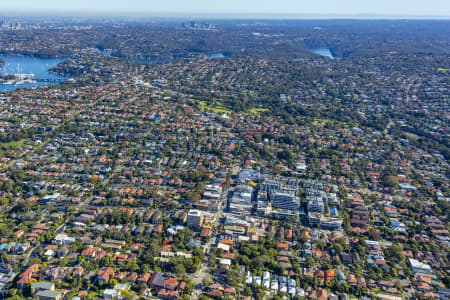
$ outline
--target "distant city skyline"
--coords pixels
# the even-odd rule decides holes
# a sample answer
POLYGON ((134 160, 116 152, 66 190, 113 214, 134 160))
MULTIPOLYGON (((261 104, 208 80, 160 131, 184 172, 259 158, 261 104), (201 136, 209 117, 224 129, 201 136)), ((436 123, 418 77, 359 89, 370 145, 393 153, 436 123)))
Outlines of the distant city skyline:
POLYGON ((450 2, 446 0, 431 0, 427 1, 415 0, 380 0, 374 1, 352 0, 320 0, 312 1, 290 0, 280 0, 276 1, 268 0, 230 0, 224 1, 202 0, 169 0, 156 2, 147 0, 129 0, 125 1, 105 0, 79 0, 75 1, 47 0, 17 0, 13 1, 2 1, 0 8, 3 12, 26 12, 30 13, 51 12, 84 12, 109 13, 126 15, 128 13, 153 14, 211 14, 215 15, 246 14, 277 15, 341 15, 350 16, 354 15, 371 16, 391 16, 450 16, 450 2))

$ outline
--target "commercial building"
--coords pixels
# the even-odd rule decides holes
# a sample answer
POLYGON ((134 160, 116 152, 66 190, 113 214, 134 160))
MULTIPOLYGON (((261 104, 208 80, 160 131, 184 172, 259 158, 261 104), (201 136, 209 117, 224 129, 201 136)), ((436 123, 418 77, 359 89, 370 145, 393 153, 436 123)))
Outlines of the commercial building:
POLYGON ((296 193, 291 192, 273 191, 270 195, 271 202, 273 207, 277 209, 297 210, 299 207, 299 201, 295 194, 296 193))
POLYGON ((203 218, 202 212, 199 210, 192 209, 188 212, 187 219, 187 225, 189 228, 196 229, 200 229, 202 224, 203 218))
POLYGON ((235 188, 233 195, 230 201, 229 208, 232 213, 239 214, 250 214, 252 209, 252 199, 253 189, 251 186, 245 185, 240 185, 235 188))
POLYGON ((413 272, 432 273, 432 270, 430 265, 423 263, 415 259, 411 258, 409 258, 408 261, 408 263, 411 268, 413 272))
POLYGON ((332 218, 322 217, 320 220, 320 227, 324 229, 333 230, 337 230, 341 228, 343 221, 342 219, 336 218, 332 218))

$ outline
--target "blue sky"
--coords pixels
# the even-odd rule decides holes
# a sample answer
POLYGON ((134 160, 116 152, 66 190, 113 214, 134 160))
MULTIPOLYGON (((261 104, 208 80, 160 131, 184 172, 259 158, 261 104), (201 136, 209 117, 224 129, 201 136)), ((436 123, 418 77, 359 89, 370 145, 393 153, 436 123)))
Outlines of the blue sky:
POLYGON ((247 13, 270 14, 283 14, 287 13, 298 14, 360 14, 431 15, 450 16, 450 0, 331 0, 205 0, 12 0, 0 0, 0 10, 23 11, 95 11, 157 13, 159 12, 180 13, 247 13))

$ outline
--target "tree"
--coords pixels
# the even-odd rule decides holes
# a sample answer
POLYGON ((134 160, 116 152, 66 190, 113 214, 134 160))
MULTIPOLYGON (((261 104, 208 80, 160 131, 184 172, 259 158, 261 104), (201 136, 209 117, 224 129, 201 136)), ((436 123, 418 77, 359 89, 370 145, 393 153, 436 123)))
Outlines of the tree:
POLYGON ((211 266, 215 266, 216 264, 216 258, 217 260, 215 253, 211 252, 210 251, 209 259, 209 263, 211 266))
POLYGON ((335 244, 334 247, 335 250, 337 255, 340 255, 343 251, 343 246, 340 244, 335 244))
POLYGON ((256 299, 259 300, 263 300, 265 296, 265 293, 263 289, 258 289, 256 293, 256 299))
POLYGON ((370 229, 369 230, 368 235, 371 240, 379 240, 380 238, 380 234, 378 230, 373 228, 372 228, 370 229))
POLYGON ((148 264, 145 264, 141 265, 141 271, 142 273, 146 273, 150 270, 150 266, 148 264))
POLYGON ((176 263, 173 268, 174 273, 181 275, 186 273, 186 269, 184 265, 181 263, 176 263))
POLYGON ((398 261, 403 261, 405 257, 404 256, 402 252, 402 247, 401 245, 397 243, 393 243, 391 246, 385 249, 385 254, 390 258, 394 258, 398 261))
POLYGON ((250 287, 249 286, 245 286, 245 288, 243 292, 243 295, 247 296, 251 296, 252 295, 252 291, 250 287))
POLYGON ((210 286, 212 282, 208 278, 204 278, 202 281, 203 286, 207 288, 208 287, 210 286))
POLYGON ((100 264, 103 266, 113 266, 113 261, 111 256, 105 255, 107 256, 105 256, 101 259, 100 264))
POLYGON ((109 281, 110 286, 115 286, 117 284, 117 280, 115 278, 111 278, 109 281))
POLYGON ((338 281, 337 287, 338 291, 342 293, 348 293, 349 289, 349 286, 347 282, 343 281, 339 282, 338 281))
POLYGON ((397 188, 399 184, 398 178, 396 176, 390 175, 386 175, 382 177, 382 184, 387 187, 392 188, 397 188))
POLYGON ((196 248, 193 252, 193 255, 197 257, 201 260, 203 260, 204 256, 204 255, 203 251, 199 248, 197 250, 196 248))
POLYGON ((312 267, 313 265, 313 260, 311 256, 308 256, 306 259, 306 263, 307 267, 312 267))
POLYGON ((64 267, 68 264, 69 260, 69 259, 65 257, 65 258, 60 259, 59 264, 59 266, 64 267))
POLYGON ((238 268, 231 268, 227 271, 226 280, 225 278, 226 283, 232 286, 237 287, 238 287, 241 280, 240 271, 238 268))
POLYGON ((4 197, 0 197, 0 204, 1 206, 6 205, 10 204, 9 203, 9 202, 8 198, 4 197))

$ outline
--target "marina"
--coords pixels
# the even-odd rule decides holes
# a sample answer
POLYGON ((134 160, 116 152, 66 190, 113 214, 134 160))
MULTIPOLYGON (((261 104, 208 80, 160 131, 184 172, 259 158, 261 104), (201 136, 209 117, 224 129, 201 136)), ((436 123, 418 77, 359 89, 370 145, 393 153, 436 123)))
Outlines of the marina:
POLYGON ((64 60, 60 58, 56 59, 44 59, 35 57, 23 56, 0 56, 0 57, 5 63, 0 69, 0 91, 10 91, 24 87, 30 87, 48 84, 57 84, 64 80, 64 77, 48 72, 51 68, 64 60))

